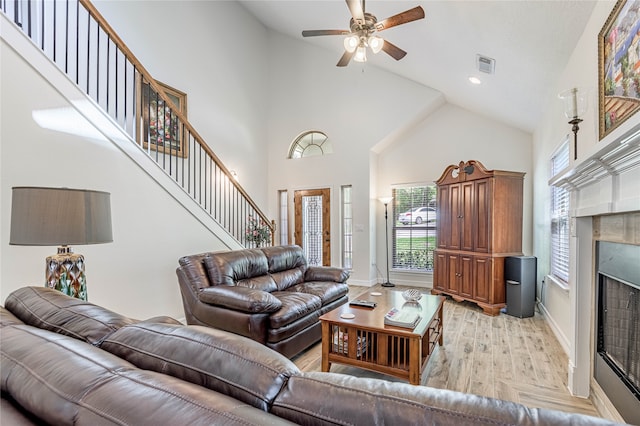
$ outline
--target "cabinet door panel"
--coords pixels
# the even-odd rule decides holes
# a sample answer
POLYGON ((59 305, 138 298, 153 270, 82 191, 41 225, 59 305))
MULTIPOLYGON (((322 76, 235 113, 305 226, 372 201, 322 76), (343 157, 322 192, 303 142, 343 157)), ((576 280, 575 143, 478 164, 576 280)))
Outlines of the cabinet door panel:
POLYGON ((447 292, 451 294, 459 294, 459 278, 461 273, 459 265, 459 255, 448 255, 448 269, 449 275, 447 292))
POLYGON ((436 228, 437 248, 445 248, 449 247, 451 239, 451 233, 452 223, 451 219, 450 190, 448 186, 438 187, 438 202, 437 206, 438 210, 438 216, 436 224, 436 228))
POLYGON ((445 291, 449 287, 447 283, 449 281, 447 256, 442 253, 436 252, 434 260, 435 264, 434 267, 434 288, 445 291))
POLYGON ((450 223, 448 240, 447 243, 447 248, 454 249, 460 249, 460 242, 462 230, 460 226, 462 213, 460 209, 460 205, 459 201, 461 196, 461 189, 460 185, 451 185, 449 189, 449 199, 448 204, 450 209, 448 217, 450 223))
POLYGON ((460 295, 471 298, 473 297, 473 284, 475 280, 473 273, 473 258, 470 256, 461 256, 459 262, 460 266, 459 268, 461 276, 460 277, 460 295))
POLYGON ((475 194, 476 218, 477 222, 475 228, 475 243, 474 250, 477 252, 487 253, 491 251, 491 241, 490 237, 491 229, 491 202, 492 180, 482 180, 475 183, 475 194))
POLYGON ((474 236, 476 225, 474 202, 474 182, 466 182, 461 185, 459 197, 460 213, 460 217, 459 221, 460 225, 460 246, 461 250, 473 251, 474 243, 474 236))
POLYGON ((491 286, 492 282, 491 275, 491 258, 485 258, 482 257, 478 258, 474 258, 473 265, 474 263, 475 287, 474 298, 479 301, 489 302, 491 291, 491 286))

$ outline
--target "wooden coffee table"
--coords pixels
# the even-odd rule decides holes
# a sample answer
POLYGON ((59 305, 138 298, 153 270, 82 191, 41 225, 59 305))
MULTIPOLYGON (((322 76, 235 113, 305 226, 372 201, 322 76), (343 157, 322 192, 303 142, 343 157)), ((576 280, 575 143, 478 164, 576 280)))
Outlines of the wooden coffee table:
POLYGON ((422 373, 437 344, 443 345, 443 307, 444 297, 424 294, 416 304, 406 304, 400 291, 383 289, 380 296, 373 296, 370 291, 356 298, 377 302, 377 306, 373 309, 353 306, 346 304, 321 316, 322 336, 322 372, 329 372, 332 363, 337 363, 354 366, 398 377, 416 385, 421 383, 422 373), (399 308, 404 307, 408 309, 418 309, 422 318, 414 329, 384 325, 384 315, 393 307, 399 308), (341 314, 354 314, 354 319, 341 318, 341 314))

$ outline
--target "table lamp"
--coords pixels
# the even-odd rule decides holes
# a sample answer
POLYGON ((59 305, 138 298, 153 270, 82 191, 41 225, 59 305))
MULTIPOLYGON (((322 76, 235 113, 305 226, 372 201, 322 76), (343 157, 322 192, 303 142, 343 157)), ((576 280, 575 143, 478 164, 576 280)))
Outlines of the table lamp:
POLYGON ((83 300, 87 300, 87 293, 84 256, 74 253, 70 245, 83 245, 113 242, 111 219, 110 194, 106 192, 63 188, 27 187, 12 187, 10 244, 30 246, 59 246, 56 254, 46 258, 46 286, 83 300))

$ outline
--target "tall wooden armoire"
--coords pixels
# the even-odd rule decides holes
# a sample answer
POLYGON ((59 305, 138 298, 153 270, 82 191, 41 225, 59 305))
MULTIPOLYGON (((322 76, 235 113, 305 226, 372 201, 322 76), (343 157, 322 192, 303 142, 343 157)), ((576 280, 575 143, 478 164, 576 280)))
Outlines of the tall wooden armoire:
POLYGON ((504 259, 508 256, 522 256, 523 185, 524 173, 508 171, 488 170, 479 161, 472 160, 448 166, 436 183, 438 187, 437 202, 437 245, 434 262, 433 294, 447 294, 457 301, 469 300, 476 303, 487 314, 497 316, 506 303, 506 285, 504 277, 504 259))

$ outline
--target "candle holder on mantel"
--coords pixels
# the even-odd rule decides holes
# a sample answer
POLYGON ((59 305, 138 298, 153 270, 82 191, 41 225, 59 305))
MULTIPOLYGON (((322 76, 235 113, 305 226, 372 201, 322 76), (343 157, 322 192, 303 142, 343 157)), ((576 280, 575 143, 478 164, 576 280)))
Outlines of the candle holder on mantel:
POLYGON ((577 159, 577 134, 579 130, 579 124, 583 121, 579 116, 583 116, 587 108, 587 92, 584 90, 580 90, 576 87, 563 91, 557 96, 564 101, 564 115, 571 120, 567 123, 572 125, 572 131, 574 135, 574 160, 577 159))

